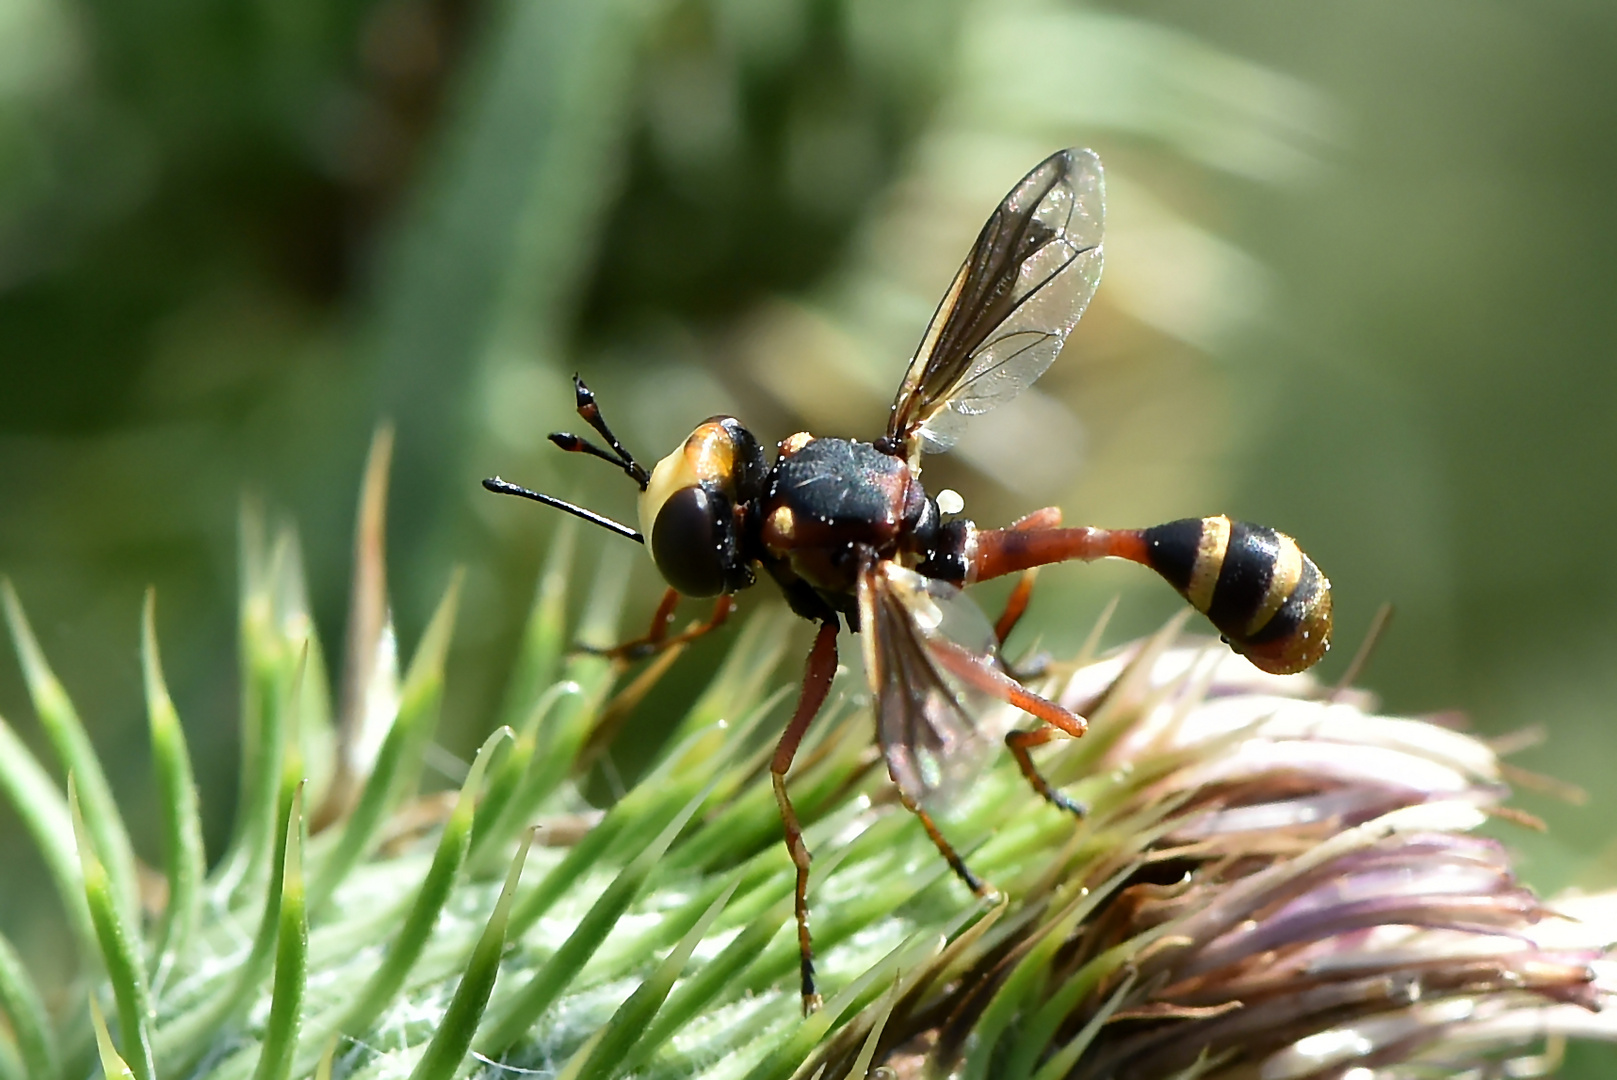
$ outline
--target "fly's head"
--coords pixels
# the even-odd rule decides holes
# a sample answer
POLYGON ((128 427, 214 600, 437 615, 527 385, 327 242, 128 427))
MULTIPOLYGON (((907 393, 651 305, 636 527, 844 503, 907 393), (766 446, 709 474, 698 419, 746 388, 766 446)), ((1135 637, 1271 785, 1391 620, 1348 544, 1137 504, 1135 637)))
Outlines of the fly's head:
POLYGON ((761 496, 768 471, 757 440, 734 417, 714 416, 703 422, 683 443, 648 472, 611 432, 589 387, 574 375, 576 411, 606 443, 604 447, 571 432, 554 432, 548 439, 561 449, 602 459, 627 475, 639 488, 640 531, 581 506, 493 477, 482 482, 489 491, 523 497, 565 512, 647 546, 661 575, 676 592, 695 597, 709 597, 736 592, 754 583, 754 574, 744 530, 761 496))
POLYGON ((736 592, 753 584, 754 570, 742 539, 747 516, 763 490, 767 469, 762 449, 752 434, 733 417, 715 416, 701 423, 683 443, 654 467, 639 500, 640 527, 658 570, 671 587, 690 597, 707 597, 736 592))

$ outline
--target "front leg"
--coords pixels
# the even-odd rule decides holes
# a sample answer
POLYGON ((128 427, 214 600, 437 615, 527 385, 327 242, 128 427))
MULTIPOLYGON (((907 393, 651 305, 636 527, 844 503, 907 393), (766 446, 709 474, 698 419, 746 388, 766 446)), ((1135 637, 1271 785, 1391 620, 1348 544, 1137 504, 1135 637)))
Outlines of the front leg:
POLYGON ((694 624, 675 636, 668 635, 680 597, 677 590, 671 588, 666 591, 656 611, 646 634, 641 637, 610 648, 602 648, 585 645, 579 647, 582 651, 616 660, 630 662, 656 655, 672 647, 693 641, 722 626, 734 611, 735 601, 731 595, 721 595, 707 620, 694 624))

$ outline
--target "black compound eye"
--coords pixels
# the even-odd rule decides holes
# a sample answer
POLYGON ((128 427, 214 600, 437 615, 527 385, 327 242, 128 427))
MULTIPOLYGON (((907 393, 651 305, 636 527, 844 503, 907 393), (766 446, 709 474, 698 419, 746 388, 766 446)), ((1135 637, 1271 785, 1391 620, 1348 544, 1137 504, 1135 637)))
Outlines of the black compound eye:
POLYGON ((696 485, 680 489, 669 496, 657 514, 651 536, 651 553, 659 571, 670 586, 688 597, 709 597, 724 593, 736 557, 733 518, 729 501, 723 494, 706 485, 696 485))

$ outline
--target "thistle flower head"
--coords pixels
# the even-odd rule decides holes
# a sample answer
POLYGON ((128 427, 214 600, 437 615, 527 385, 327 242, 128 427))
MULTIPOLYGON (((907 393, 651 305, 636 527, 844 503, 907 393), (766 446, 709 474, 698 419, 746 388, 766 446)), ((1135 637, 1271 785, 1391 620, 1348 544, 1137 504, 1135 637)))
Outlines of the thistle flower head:
MULTIPOLYGON (((1063 673, 1051 686, 1064 705, 1091 716, 1093 745, 1074 744, 1053 772, 1072 780, 1093 808, 1062 874, 1048 876, 961 954, 925 973, 888 1006, 878 1043, 895 1075, 1024 1076, 1138 1080, 1202 1077, 1278 1080, 1541 1075, 1554 1061, 1538 1054, 1547 1036, 1611 1036, 1617 1028, 1601 1010, 1617 989, 1610 951, 1617 938, 1617 899, 1598 896, 1545 905, 1513 875, 1506 846, 1474 834, 1506 796, 1495 754, 1481 741, 1425 721, 1376 715, 1363 694, 1325 694, 1311 678, 1266 676, 1212 642, 1171 645, 1171 632, 1063 673)), ((826 1056, 832 1076, 848 1057, 826 1056)), ((856 1045, 851 1031, 839 1048, 846 1056, 856 1045)))

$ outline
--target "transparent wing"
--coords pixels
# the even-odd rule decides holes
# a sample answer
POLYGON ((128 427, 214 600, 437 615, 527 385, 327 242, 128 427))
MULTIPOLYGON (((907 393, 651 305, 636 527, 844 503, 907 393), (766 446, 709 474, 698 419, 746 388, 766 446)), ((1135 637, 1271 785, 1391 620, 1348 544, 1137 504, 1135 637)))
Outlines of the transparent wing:
POLYGON ((991 625, 973 602, 952 585, 923 577, 892 562, 880 561, 865 569, 859 583, 862 647, 873 699, 879 739, 893 780, 904 794, 919 803, 945 797, 977 774, 986 756, 995 750, 995 740, 982 726, 983 718, 1006 711, 1007 707, 985 694, 968 688, 944 673, 931 657, 936 642, 950 642, 975 654, 993 656, 998 646, 991 625))
POLYGON ((952 446, 962 417, 984 412, 1016 395, 1049 368, 1093 296, 1101 277, 1104 188, 1102 165, 1092 150, 1067 149, 1050 156, 1015 186, 989 218, 928 327, 894 400, 886 440, 913 462, 921 450, 938 451, 952 446))

